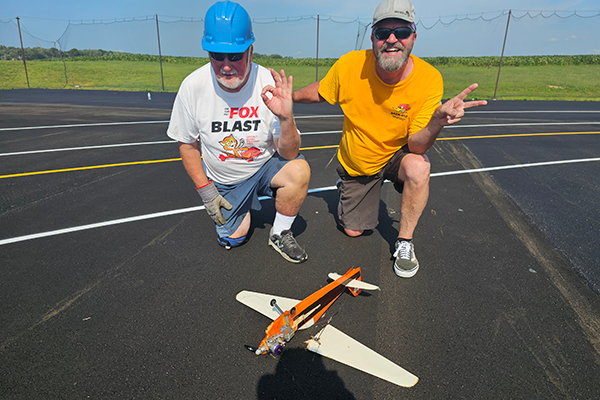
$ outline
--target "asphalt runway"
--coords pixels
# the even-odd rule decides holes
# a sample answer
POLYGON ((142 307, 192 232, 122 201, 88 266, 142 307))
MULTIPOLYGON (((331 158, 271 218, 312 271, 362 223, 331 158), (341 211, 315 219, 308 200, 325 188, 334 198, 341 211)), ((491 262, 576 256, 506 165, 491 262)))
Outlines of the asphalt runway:
POLYGON ((392 254, 398 227, 400 198, 388 183, 383 187, 379 227, 361 238, 348 238, 336 228, 335 154, 343 123, 339 108, 324 104, 294 107, 298 126, 302 133, 302 151, 312 167, 310 193, 292 229, 310 258, 298 266, 287 262, 266 244, 274 213, 273 199, 263 200, 263 210, 253 214, 250 242, 229 252, 218 246, 213 226, 179 159, 177 147, 165 134, 174 94, 134 93, 63 90, 0 90, 0 399, 116 398, 133 399, 594 399, 600 395, 600 206, 600 103, 499 101, 469 112, 460 124, 444 130, 429 154, 432 164, 431 194, 414 239, 421 269, 413 279, 402 279, 394 276, 392 254), (381 286, 381 291, 354 297, 345 293, 325 316, 330 323, 421 378, 414 388, 401 388, 303 349, 303 343, 324 324, 299 332, 279 358, 253 356, 243 345, 258 345, 270 320, 234 300, 238 291, 249 290, 301 299, 328 283, 328 272, 343 272, 360 265, 365 281, 381 286))

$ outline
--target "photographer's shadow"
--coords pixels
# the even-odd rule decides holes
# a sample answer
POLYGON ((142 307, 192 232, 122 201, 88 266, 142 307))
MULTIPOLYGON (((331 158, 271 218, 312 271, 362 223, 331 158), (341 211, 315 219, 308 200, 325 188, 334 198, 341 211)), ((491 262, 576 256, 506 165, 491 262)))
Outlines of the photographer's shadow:
POLYGON ((305 399, 342 400, 354 400, 355 398, 345 387, 344 383, 335 371, 329 371, 325 369, 322 356, 300 348, 286 349, 279 358, 275 374, 263 376, 260 380, 257 387, 257 398, 266 400, 279 399, 305 399))

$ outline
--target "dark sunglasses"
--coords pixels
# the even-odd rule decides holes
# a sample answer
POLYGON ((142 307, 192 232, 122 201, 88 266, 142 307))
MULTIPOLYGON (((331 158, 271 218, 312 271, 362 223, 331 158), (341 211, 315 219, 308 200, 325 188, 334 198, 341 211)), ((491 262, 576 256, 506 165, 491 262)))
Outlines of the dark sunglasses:
POLYGON ((222 62, 226 58, 230 60, 228 61, 234 62, 241 61, 244 56, 245 53, 216 53, 210 52, 210 57, 217 61, 222 62))
POLYGON ((408 38, 411 34, 415 32, 413 28, 409 27, 399 27, 394 29, 386 28, 376 28, 373 32, 375 37, 379 40, 387 40, 392 33, 394 34, 395 38, 399 40, 408 38))

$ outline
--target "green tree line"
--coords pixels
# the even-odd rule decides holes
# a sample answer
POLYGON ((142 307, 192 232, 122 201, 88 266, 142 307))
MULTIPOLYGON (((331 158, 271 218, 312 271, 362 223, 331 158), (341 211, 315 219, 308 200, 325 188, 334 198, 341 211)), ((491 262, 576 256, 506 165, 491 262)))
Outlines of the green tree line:
MULTIPOLYGON (((54 60, 64 58, 95 57, 108 57, 118 55, 123 53, 103 50, 79 50, 75 48, 68 51, 62 51, 56 48, 49 48, 35 47, 31 48, 27 47, 24 50, 26 60, 42 60, 47 59, 54 60)), ((0 45, 0 60, 18 60, 22 59, 22 53, 21 48, 0 45)))
MULTIPOLYGON (((55 48, 48 48, 34 47, 24 49, 26 60, 53 60, 62 59, 70 61, 159 61, 159 55, 140 54, 100 50, 79 50, 74 48, 67 51, 62 51, 55 48)), ((534 66, 555 65, 559 66, 580 65, 600 65, 600 53, 590 55, 556 55, 534 56, 509 56, 503 58, 502 63, 506 66, 534 66)), ((483 56, 479 57, 423 57, 426 61, 435 66, 449 66, 498 67, 500 63, 500 56, 483 56)), ((316 66, 317 60, 313 58, 294 58, 277 54, 265 55, 267 54, 254 53, 253 60, 259 64, 286 66, 316 66)), ((162 56, 162 61, 169 63, 196 64, 204 64, 208 62, 208 58, 166 56, 162 56)), ((0 45, 0 60, 20 60, 22 55, 20 48, 0 45)), ((323 58, 318 60, 319 66, 332 66, 337 58, 323 58)))
MULTIPOLYGON (((552 55, 530 56, 509 56, 502 59, 502 66, 541 66, 550 65, 559 66, 582 65, 598 65, 600 62, 600 54, 594 54, 592 55, 552 55)), ((481 56, 479 57, 424 57, 423 59, 435 66, 446 66, 450 67, 457 66, 490 67, 498 67, 500 63, 500 56, 481 56)))

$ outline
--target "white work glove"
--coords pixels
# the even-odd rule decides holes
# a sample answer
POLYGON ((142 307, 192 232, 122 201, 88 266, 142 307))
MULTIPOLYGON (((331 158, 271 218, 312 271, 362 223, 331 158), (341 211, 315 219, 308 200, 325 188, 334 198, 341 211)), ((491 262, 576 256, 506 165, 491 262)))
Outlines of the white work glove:
POLYGON ((220 225, 224 225, 226 221, 221 212, 220 208, 223 207, 228 210, 232 210, 232 205, 220 194, 212 181, 210 181, 207 185, 196 189, 201 197, 208 215, 213 219, 216 224, 220 225))

